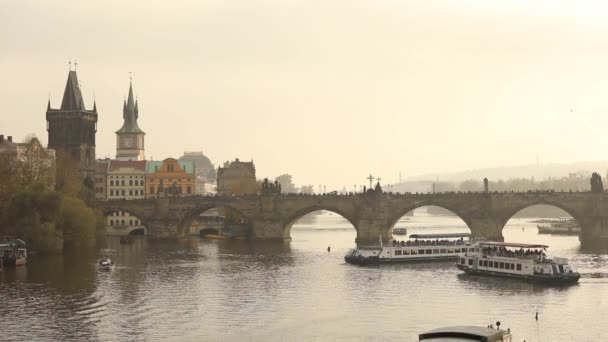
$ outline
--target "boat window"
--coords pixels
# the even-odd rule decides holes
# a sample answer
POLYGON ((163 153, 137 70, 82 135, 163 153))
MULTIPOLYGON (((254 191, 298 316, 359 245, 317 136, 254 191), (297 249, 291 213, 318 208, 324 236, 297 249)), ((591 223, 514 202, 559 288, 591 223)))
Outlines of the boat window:
POLYGON ((439 254, 440 250, 438 249, 434 249, 432 250, 433 254, 439 254))
POLYGON ((443 254, 447 253, 446 249, 441 249, 440 252, 441 253, 443 254))
POLYGON ((483 267, 487 267, 488 266, 488 262, 489 261, 485 260, 483 262, 483 267))
POLYGON ((510 268, 511 270, 515 270, 515 264, 510 264, 510 268))
POLYGON ((400 250, 395 250, 394 253, 397 257, 397 255, 402 255, 402 251, 400 250))
POLYGON ((410 254, 409 250, 403 250, 403 255, 409 255, 410 254))
POLYGON ((417 251, 418 250, 411 250, 411 254, 414 255, 418 254, 417 251))
POLYGON ((517 267, 517 271, 521 271, 521 264, 517 264, 516 269, 517 267))
POLYGON ((460 262, 461 264, 465 264, 465 259, 464 258, 460 258, 460 262))
POLYGON ((427 249, 426 252, 426 254, 433 254, 433 250, 431 249, 427 249))
POLYGON ((468 263, 471 267, 473 264, 473 259, 468 259, 468 263))
POLYGON ((425 254, 425 250, 422 250, 422 249, 418 251, 418 254, 422 254, 420 255, 425 254))
POLYGON ((495 268, 495 262, 491 261, 489 262, 490 266, 488 267, 495 268))
POLYGON ((452 249, 448 249, 448 253, 454 253, 454 250, 452 249))
POLYGON ((505 267, 503 262, 500 262, 499 264, 499 268, 502 269, 506 268, 505 267))

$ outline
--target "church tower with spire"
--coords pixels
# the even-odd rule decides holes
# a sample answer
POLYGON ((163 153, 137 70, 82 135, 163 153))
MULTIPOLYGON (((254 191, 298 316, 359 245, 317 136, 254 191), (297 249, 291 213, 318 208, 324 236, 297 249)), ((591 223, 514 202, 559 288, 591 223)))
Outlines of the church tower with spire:
POLYGON ((128 98, 123 104, 123 118, 124 122, 122 127, 116 132, 117 137, 116 158, 118 160, 133 161, 140 161, 145 159, 144 150, 144 139, 145 133, 139 127, 137 122, 138 116, 138 102, 133 95, 132 81, 130 84, 128 98))
POLYGON ((48 147, 55 150, 59 153, 63 152, 73 159, 79 162, 81 172, 85 181, 85 185, 92 189, 94 184, 95 166, 95 139, 97 128, 98 115, 95 102, 92 110, 86 110, 76 72, 70 68, 66 85, 60 109, 53 109, 49 100, 47 107, 46 115, 48 136, 48 147))

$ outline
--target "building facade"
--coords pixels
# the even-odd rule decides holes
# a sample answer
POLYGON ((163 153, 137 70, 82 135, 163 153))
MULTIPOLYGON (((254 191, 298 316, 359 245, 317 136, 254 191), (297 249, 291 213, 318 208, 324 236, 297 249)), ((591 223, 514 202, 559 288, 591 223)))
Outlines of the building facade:
POLYGON ((108 200, 107 193, 108 186, 107 177, 108 171, 111 160, 107 159, 103 160, 98 159, 96 162, 95 185, 95 200, 108 200))
MULTIPOLYGON (((107 174, 107 200, 118 199, 140 199, 145 197, 145 177, 146 161, 130 161, 112 160, 109 164, 107 174)), ((118 211, 107 217, 106 232, 109 235, 128 235, 134 232, 145 234, 145 228, 138 218, 125 211, 118 211)))
POLYGON ((138 101, 134 99, 133 92, 132 83, 130 83, 128 98, 123 104, 123 126, 116 132, 116 159, 126 161, 141 161, 145 159, 145 154, 144 143, 145 133, 139 127, 137 122, 138 118, 138 101))
POLYGON ((91 189, 94 187, 95 167, 95 137, 97 129, 98 114, 95 102, 92 110, 86 110, 76 72, 70 69, 60 109, 53 109, 49 100, 46 114, 48 137, 48 147, 55 150, 58 153, 65 153, 73 159, 79 162, 81 172, 85 181, 85 185, 91 189))
POLYGON ((110 163, 107 174, 107 188, 108 194, 107 198, 110 200, 115 199, 138 199, 145 198, 145 177, 146 161, 128 161, 112 160, 110 163))
POLYGON ((168 158, 162 161, 151 161, 147 162, 145 173, 146 175, 146 197, 154 198, 161 196, 190 196, 195 194, 196 185, 195 178, 195 164, 191 161, 179 161, 173 158, 168 158))
POLYGON ((238 195, 255 194, 260 191, 259 186, 256 180, 254 161, 248 162, 241 162, 238 158, 233 162, 225 162, 223 167, 218 168, 217 175, 217 193, 224 195, 238 195))
POLYGON ((55 150, 44 148, 37 138, 34 137, 26 143, 17 143, 13 141, 12 136, 8 136, 0 135, 0 177, 3 178, 1 183, 14 183, 25 184, 40 183, 45 185, 50 189, 54 189, 55 183, 55 167, 56 159, 55 150))

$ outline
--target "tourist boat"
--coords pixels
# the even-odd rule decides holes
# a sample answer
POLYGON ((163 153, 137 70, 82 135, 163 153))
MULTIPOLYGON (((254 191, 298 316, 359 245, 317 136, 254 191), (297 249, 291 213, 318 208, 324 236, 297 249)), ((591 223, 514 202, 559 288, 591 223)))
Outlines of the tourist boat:
POLYGON ((407 235, 407 229, 405 228, 394 228, 393 231, 393 235, 407 235))
POLYGON ((471 243, 463 238, 468 238, 470 234, 465 234, 458 233, 454 234, 416 234, 410 235, 410 240, 406 242, 393 240, 391 243, 383 244, 381 238, 379 241, 379 246, 374 246, 368 247, 364 246, 349 250, 345 257, 347 263, 363 265, 368 264, 422 261, 429 261, 452 260, 456 259, 460 256, 472 249, 471 243))
POLYGON ((509 329, 505 330, 502 330, 498 328, 495 329, 490 326, 486 327, 472 326, 454 326, 435 329, 421 334, 419 334, 419 341, 440 341, 447 342, 451 341, 456 342, 478 341, 487 342, 512 342, 512 336, 509 329))
POLYGON ((27 257, 27 253, 26 244, 23 240, 10 237, 3 237, 0 241, 0 255, 3 265, 8 266, 18 266, 26 264, 27 257))
POLYGON ((575 283, 579 280, 580 276, 568 262, 567 258, 548 258, 544 251, 549 247, 541 244, 531 244, 496 242, 479 242, 474 248, 458 259, 457 268, 471 274, 514 278, 553 284, 570 284, 575 283))
POLYGON ((573 235, 579 235, 581 230, 577 222, 573 219, 561 219, 563 220, 545 222, 537 225, 539 235, 540 234, 550 234, 573 235))

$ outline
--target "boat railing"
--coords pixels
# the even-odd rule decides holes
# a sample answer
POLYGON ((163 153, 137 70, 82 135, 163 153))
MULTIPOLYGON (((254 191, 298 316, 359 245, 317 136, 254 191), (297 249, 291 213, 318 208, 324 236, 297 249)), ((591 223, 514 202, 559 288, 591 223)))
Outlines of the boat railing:
POLYGON ((440 241, 439 242, 433 241, 394 241, 386 245, 392 247, 445 247, 464 246, 469 244, 468 241, 462 241, 440 241))

